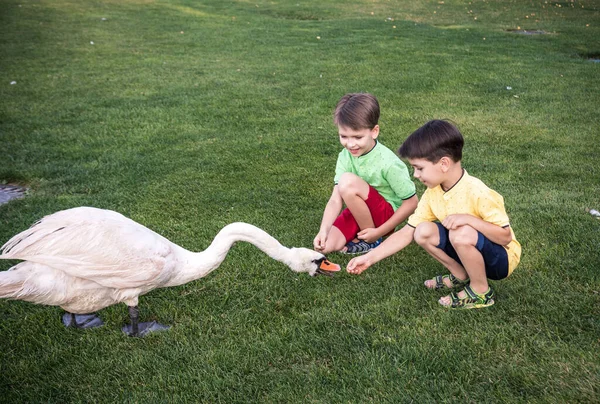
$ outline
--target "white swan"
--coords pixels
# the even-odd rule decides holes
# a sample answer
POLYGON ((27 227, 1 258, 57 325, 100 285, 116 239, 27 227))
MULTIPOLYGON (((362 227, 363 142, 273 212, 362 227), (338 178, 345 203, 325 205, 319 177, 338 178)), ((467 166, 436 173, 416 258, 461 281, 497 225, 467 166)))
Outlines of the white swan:
POLYGON ((304 248, 287 248, 261 229, 247 223, 233 223, 224 227, 206 250, 198 253, 191 252, 175 244, 144 226, 116 212, 89 207, 76 207, 46 216, 31 227, 10 239, 1 249, 0 259, 16 259, 24 261, 0 274, 0 297, 62 307, 68 313, 63 316, 64 325, 87 328, 103 324, 93 312, 123 301, 129 308, 131 324, 122 328, 129 335, 139 336, 153 330, 169 328, 155 323, 138 323, 138 297, 156 288, 181 285, 205 276, 218 267, 235 241, 245 241, 253 244, 271 257, 286 264, 295 272, 305 272, 313 276, 338 271, 340 266, 328 262, 323 254, 304 248))

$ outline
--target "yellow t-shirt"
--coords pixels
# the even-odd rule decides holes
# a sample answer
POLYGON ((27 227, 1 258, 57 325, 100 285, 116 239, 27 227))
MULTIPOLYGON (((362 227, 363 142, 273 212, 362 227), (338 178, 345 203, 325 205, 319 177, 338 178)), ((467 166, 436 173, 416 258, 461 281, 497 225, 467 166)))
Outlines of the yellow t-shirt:
MULTIPOLYGON (((489 188, 480 180, 470 175, 463 169, 463 176, 450 190, 445 191, 439 186, 426 190, 419 201, 417 209, 408 219, 408 225, 414 227, 423 222, 443 221, 448 216, 454 214, 469 214, 501 227, 510 227, 508 215, 505 210, 503 197, 495 191, 489 188)), ((515 269, 520 260, 521 246, 516 239, 511 227, 512 241, 505 248, 507 252, 509 264, 509 275, 515 269)))

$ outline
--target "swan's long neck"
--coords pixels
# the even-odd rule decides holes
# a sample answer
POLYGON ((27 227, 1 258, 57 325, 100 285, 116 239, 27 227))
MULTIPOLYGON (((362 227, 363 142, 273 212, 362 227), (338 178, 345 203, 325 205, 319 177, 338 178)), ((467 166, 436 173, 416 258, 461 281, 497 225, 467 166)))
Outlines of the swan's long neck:
POLYGON ((261 229, 250 224, 238 222, 230 224, 224 227, 217 235, 209 247, 204 251, 197 253, 193 253, 186 251, 182 258, 186 261, 181 263, 181 267, 178 274, 173 277, 167 286, 171 286, 180 285, 198 279, 207 275, 222 263, 233 244, 238 241, 244 241, 252 244, 274 259, 289 265, 291 260, 290 249, 283 246, 277 240, 261 229))

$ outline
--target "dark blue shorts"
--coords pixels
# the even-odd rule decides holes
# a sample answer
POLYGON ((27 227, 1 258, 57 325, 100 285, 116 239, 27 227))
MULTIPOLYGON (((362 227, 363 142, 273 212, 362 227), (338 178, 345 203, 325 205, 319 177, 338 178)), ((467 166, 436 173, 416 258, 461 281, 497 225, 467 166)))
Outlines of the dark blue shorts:
MULTIPOLYGON (((506 249, 502 246, 491 241, 485 237, 482 233, 478 232, 478 239, 476 245, 477 250, 480 251, 484 259, 486 274, 487 278, 494 280, 498 280, 506 278, 509 273, 508 257, 506 249)), ((449 256, 460 264, 463 265, 453 246, 449 241, 449 230, 445 228, 442 224, 436 223, 438 227, 440 239, 440 244, 436 247, 441 249, 449 256)))

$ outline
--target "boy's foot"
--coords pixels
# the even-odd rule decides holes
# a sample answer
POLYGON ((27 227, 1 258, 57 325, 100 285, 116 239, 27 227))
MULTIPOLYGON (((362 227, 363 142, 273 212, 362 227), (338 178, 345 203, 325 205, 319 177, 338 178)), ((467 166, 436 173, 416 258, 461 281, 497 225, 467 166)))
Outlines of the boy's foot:
POLYGON ((439 303, 443 306, 449 308, 469 309, 478 308, 482 308, 490 306, 494 304, 494 297, 495 295, 490 286, 484 294, 477 293, 472 289, 470 285, 466 285, 463 291, 457 293, 453 292, 449 295, 439 299, 439 303))
POLYGON ((469 283, 469 278, 463 280, 456 277, 452 274, 448 275, 439 275, 431 279, 425 280, 424 284, 427 288, 432 289, 448 288, 461 287, 469 283))
POLYGON ((347 254, 360 254, 365 253, 377 247, 382 242, 382 238, 379 239, 372 243, 368 243, 364 240, 360 240, 356 242, 351 241, 346 244, 345 249, 340 252, 347 254))

